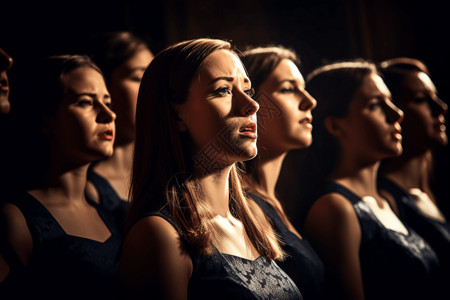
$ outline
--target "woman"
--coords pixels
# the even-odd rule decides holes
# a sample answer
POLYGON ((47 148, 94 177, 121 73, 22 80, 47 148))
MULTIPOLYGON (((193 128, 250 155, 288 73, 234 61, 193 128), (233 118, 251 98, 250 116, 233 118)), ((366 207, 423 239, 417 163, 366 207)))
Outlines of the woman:
POLYGON ((329 64, 315 70, 307 78, 306 88, 319 102, 313 114, 314 125, 312 149, 316 154, 324 184, 317 192, 317 197, 310 209, 305 222, 305 234, 311 241, 323 259, 329 279, 328 293, 342 299, 433 299, 429 283, 438 262, 434 251, 417 233, 401 222, 391 209, 387 201, 377 191, 376 176, 380 161, 386 158, 400 155, 402 150, 400 123, 404 114, 390 101, 390 93, 377 71, 375 65, 364 61, 352 61, 329 64))
MULTIPOLYGON (((115 288, 117 280, 117 257, 121 241, 120 233, 112 217, 104 213, 88 202, 84 195, 88 167, 91 162, 112 155, 113 151, 115 114, 110 110, 111 100, 100 69, 87 57, 74 55, 51 57, 31 68, 32 82, 26 82, 28 91, 35 94, 29 97, 26 102, 34 117, 28 120, 31 138, 33 129, 41 130, 46 136, 49 160, 44 163, 49 167, 40 175, 46 178, 44 186, 8 198, 1 208, 1 217, 3 223, 1 239, 2 253, 8 265, 0 267, 7 272, 1 285, 3 298, 27 299, 32 297, 42 299, 79 299, 83 297, 102 298, 113 298, 116 294, 115 288)), ((37 156, 37 147, 30 155, 44 162, 46 156, 37 156)))
POLYGON ((8 79, 7 72, 13 65, 13 60, 11 56, 7 54, 4 50, 0 48, 0 115, 4 115, 9 113, 10 109, 9 94, 9 83, 8 79))
POLYGON ((135 119, 137 98, 140 82, 145 70, 153 58, 153 55, 145 41, 129 32, 119 31, 95 35, 87 41, 83 51, 90 55, 103 72, 107 86, 113 100, 114 110, 117 116, 116 121, 116 135, 113 155, 92 165, 88 173, 87 197, 98 203, 103 208, 114 213, 119 223, 123 228, 126 212, 128 207, 127 202, 128 198, 132 160, 132 154, 135 137, 135 119))
POLYGON ((307 240, 300 235, 288 219, 280 202, 275 192, 275 188, 285 156, 289 150, 304 148, 310 146, 312 139, 311 112, 316 105, 315 99, 311 97, 305 89, 304 78, 297 67, 300 63, 295 53, 282 47, 262 47, 245 51, 241 56, 242 61, 247 69, 256 93, 255 99, 260 107, 258 114, 258 154, 256 158, 245 162, 247 173, 244 177, 246 191, 254 201, 250 202, 252 210, 262 223, 269 227, 273 225, 282 242, 282 247, 287 255, 286 259, 278 264, 293 280, 301 291, 304 299, 319 299, 323 298, 324 278, 324 267, 322 262, 307 240))
MULTIPOLYGON (((393 100, 404 113, 404 119, 402 123, 403 151, 401 156, 384 160, 380 168, 379 188, 386 196, 394 210, 404 222, 410 226, 429 242, 439 257, 442 273, 439 278, 445 283, 450 281, 450 224, 439 208, 439 203, 432 192, 431 183, 434 162, 433 151, 438 147, 445 146, 448 142, 445 130, 445 115, 447 111, 447 105, 437 96, 437 92, 426 66, 419 60, 401 57, 388 60, 381 63, 380 68, 388 87, 391 91, 393 100)), ((449 297, 448 292, 443 293, 444 299, 449 297)))
POLYGON ((126 236, 120 261, 120 276, 130 296, 139 297, 146 294, 156 299, 301 299, 301 295, 294 283, 272 260, 282 257, 282 252, 272 230, 263 230, 250 211, 240 183, 238 163, 252 158, 257 154, 256 141, 256 112, 260 106, 251 98, 253 91, 243 66, 228 42, 211 39, 196 39, 175 44, 160 52, 154 59, 144 74, 138 98, 136 122, 136 140, 132 178, 129 232, 126 236))

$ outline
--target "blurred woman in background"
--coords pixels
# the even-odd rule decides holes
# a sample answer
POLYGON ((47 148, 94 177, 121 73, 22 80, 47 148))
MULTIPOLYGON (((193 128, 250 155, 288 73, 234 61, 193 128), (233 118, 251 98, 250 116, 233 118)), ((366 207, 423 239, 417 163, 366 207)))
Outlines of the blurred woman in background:
POLYGON ((319 166, 321 186, 305 184, 316 187, 315 199, 306 218, 304 232, 323 259, 327 273, 328 293, 334 299, 433 299, 433 291, 431 285, 438 261, 435 253, 426 241, 400 220, 392 210, 386 200, 377 190, 377 172, 381 160, 400 155, 402 151, 400 123, 404 115, 391 101, 391 94, 378 73, 375 65, 365 61, 348 61, 328 64, 313 71, 307 78, 306 88, 318 102, 317 108, 313 111, 313 141, 310 150, 316 157, 316 165, 319 166))
POLYGON ((115 115, 111 108, 111 99, 100 70, 87 56, 67 55, 48 58, 30 68, 31 81, 22 81, 29 97, 22 98, 30 113, 23 121, 30 125, 26 136, 30 142, 40 140, 41 144, 32 144, 29 149, 29 156, 42 162, 39 176, 43 178, 41 186, 26 192, 19 191, 7 198, 1 208, 2 229, 0 237, 1 253, 6 261, 0 267, 2 281, 0 285, 2 299, 27 299, 31 298, 48 299, 79 299, 84 297, 113 299, 117 294, 117 258, 122 240, 119 230, 113 218, 89 202, 84 193, 87 179, 87 172, 90 162, 112 156, 115 130, 115 115))
POLYGON ((253 200, 250 204, 254 213, 265 226, 272 226, 280 237, 282 247, 286 254, 286 259, 277 263, 294 281, 301 291, 304 299, 323 299, 325 273, 323 263, 307 240, 303 238, 289 220, 275 192, 275 188, 284 159, 288 151, 307 147, 311 144, 312 119, 311 112, 316 106, 316 102, 305 89, 304 79, 298 68, 300 62, 295 53, 283 47, 261 47, 244 51, 241 57, 252 81, 252 85, 255 90, 255 99, 260 107, 258 114, 258 155, 253 159, 245 162, 246 170, 244 177, 244 186, 248 194, 253 200))
POLYGON ((119 31, 94 35, 86 41, 80 52, 88 54, 100 68, 103 72, 108 90, 111 96, 114 110, 117 116, 116 121, 116 135, 113 155, 105 159, 98 161, 91 165, 88 174, 87 197, 91 199, 109 212, 113 212, 121 227, 124 227, 124 221, 128 207, 127 201, 129 192, 133 150, 135 138, 135 121, 137 97, 141 80, 145 70, 153 58, 153 54, 144 40, 130 32, 119 31))
POLYGON ((438 255, 441 265, 440 285, 446 290, 441 293, 443 299, 448 299, 450 295, 446 286, 450 279, 450 224, 439 208, 439 202, 432 190, 435 160, 433 151, 438 147, 446 146, 448 142, 445 124, 445 115, 447 111, 447 106, 438 96, 437 90, 431 79, 428 69, 422 62, 416 59, 400 57, 384 61, 379 65, 386 83, 392 94, 393 101, 404 113, 404 119, 402 123, 403 149, 403 155, 385 160, 381 163, 378 186, 390 202, 391 206, 401 219, 415 230, 431 245, 438 255))

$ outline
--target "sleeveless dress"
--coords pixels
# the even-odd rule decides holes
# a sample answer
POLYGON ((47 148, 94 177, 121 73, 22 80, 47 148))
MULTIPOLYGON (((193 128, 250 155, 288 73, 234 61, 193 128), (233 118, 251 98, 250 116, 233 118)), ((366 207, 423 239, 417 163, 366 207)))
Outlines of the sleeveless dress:
POLYGON ((442 282, 445 292, 442 292, 442 295, 446 295, 446 299, 450 299, 450 293, 446 285, 450 284, 450 222, 447 221, 444 223, 423 214, 409 194, 405 192, 402 188, 392 181, 386 178, 379 178, 378 183, 378 188, 388 192, 393 196, 397 206, 400 219, 405 223, 412 228, 428 242, 436 253, 440 261, 440 273, 439 278, 442 282))
POLYGON ((408 231, 407 235, 387 228, 380 222, 369 207, 361 198, 342 185, 330 181, 322 194, 333 193, 341 194, 351 202, 355 210, 361 229, 361 243, 359 253, 362 276, 366 300, 375 299, 435 299, 434 281, 439 263, 436 254, 427 242, 412 229, 404 223, 408 231))
POLYGON ((122 241, 122 237, 113 219, 99 210, 98 213, 112 234, 106 241, 101 242, 86 238, 68 235, 50 213, 38 200, 28 193, 24 193, 6 201, 17 206, 24 215, 31 234, 33 243, 32 254, 29 262, 25 267, 13 251, 3 251, 6 245, 2 245, 2 253, 9 264, 19 271, 11 274, 5 282, 1 284, 0 299, 116 299, 118 283, 118 257, 122 241))
POLYGON ((282 242, 282 247, 286 254, 286 258, 282 261, 277 261, 277 263, 289 276, 295 283, 300 290, 305 300, 314 299, 324 299, 325 279, 325 271, 323 263, 309 242, 305 239, 301 239, 287 228, 277 213, 271 205, 256 195, 249 193, 248 195, 256 202, 270 219, 274 229, 279 236, 282 242))
MULTIPOLYGON (((191 278, 188 285, 188 299, 202 300, 211 299, 227 300, 236 299, 255 299, 266 300, 303 299, 301 294, 295 284, 279 267, 274 261, 271 261, 264 257, 260 256, 254 260, 250 260, 240 257, 228 254, 221 253, 216 249, 215 253, 209 256, 199 254, 194 250, 190 248, 189 252, 193 265, 193 270, 191 278)), ((169 222, 178 232, 183 239, 183 233, 165 211, 160 212, 149 212, 141 217, 158 216, 169 222)))
POLYGON ((101 176, 93 170, 93 164, 88 168, 87 178, 95 187, 98 193, 99 197, 99 205, 91 201, 92 205, 97 205, 99 209, 103 210, 108 213, 113 215, 120 229, 124 228, 125 220, 129 205, 127 201, 119 197, 115 190, 105 178, 101 176))

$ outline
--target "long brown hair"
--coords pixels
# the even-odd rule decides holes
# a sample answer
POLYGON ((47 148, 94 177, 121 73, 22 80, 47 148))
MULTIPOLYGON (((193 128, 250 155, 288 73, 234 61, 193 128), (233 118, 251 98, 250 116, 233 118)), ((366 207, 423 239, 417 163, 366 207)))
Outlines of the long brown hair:
MULTIPOLYGON (((260 91, 261 85, 266 81, 282 60, 287 59, 295 63, 298 68, 300 65, 300 60, 294 50, 289 49, 282 46, 268 46, 264 47, 258 47, 249 49, 243 52, 240 56, 248 72, 252 82, 252 86, 255 90, 255 101, 259 102, 264 96, 260 91)), ((281 205, 268 197, 263 197, 275 210, 283 222, 291 231, 296 232, 295 228, 290 222, 281 205)), ((245 162, 245 169, 249 177, 255 182, 259 184, 260 181, 257 170, 259 162, 259 155, 255 158, 245 162)))
MULTIPOLYGON (((130 195, 131 204, 127 223, 128 227, 139 219, 141 215, 148 211, 166 210, 183 233, 183 237, 189 247, 203 254, 210 254, 214 251, 213 242, 218 238, 215 234, 216 230, 212 224, 208 208, 204 204, 202 192, 198 181, 193 172, 193 158, 189 148, 190 138, 187 133, 180 133, 177 126, 177 117, 172 105, 184 103, 187 99, 191 83, 204 59, 214 51, 224 49, 234 53, 229 42, 213 39, 197 39, 177 43, 158 53, 145 72, 140 87, 137 105, 136 126, 136 138, 130 195)), ((260 254, 270 259, 280 258, 282 253, 274 233, 263 231, 250 210, 242 190, 239 169, 233 164, 229 179, 230 199, 229 205, 231 213, 242 221, 251 242, 260 254)))

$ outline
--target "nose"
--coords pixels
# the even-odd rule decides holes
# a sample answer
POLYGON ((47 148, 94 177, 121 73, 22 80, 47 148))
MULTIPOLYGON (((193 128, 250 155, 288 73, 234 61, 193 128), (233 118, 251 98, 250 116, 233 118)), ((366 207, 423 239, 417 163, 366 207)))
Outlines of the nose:
POLYGON ((12 64, 13 64, 13 60, 11 56, 7 54, 4 50, 0 48, 0 70, 5 70, 5 71, 11 68, 12 64))
POLYGON ((441 114, 444 115, 447 113, 448 109, 448 107, 446 103, 442 101, 439 97, 434 97, 430 102, 431 109, 433 117, 436 117, 441 114))
POLYGON ((402 110, 400 109, 390 101, 386 102, 386 107, 385 107, 387 123, 392 124, 396 122, 401 123, 404 117, 404 114, 402 110))
POLYGON ((299 90, 302 98, 300 102, 299 109, 304 111, 308 110, 312 110, 316 107, 317 103, 317 101, 305 90, 299 90))
POLYGON ((104 103, 100 103, 98 109, 97 122, 100 123, 109 123, 113 122, 116 118, 116 114, 114 113, 110 107, 109 107, 104 103))
POLYGON ((240 113, 245 116, 249 116, 254 114, 259 110, 260 106, 255 100, 250 97, 245 93, 242 92, 238 97, 239 97, 241 101, 240 113))

